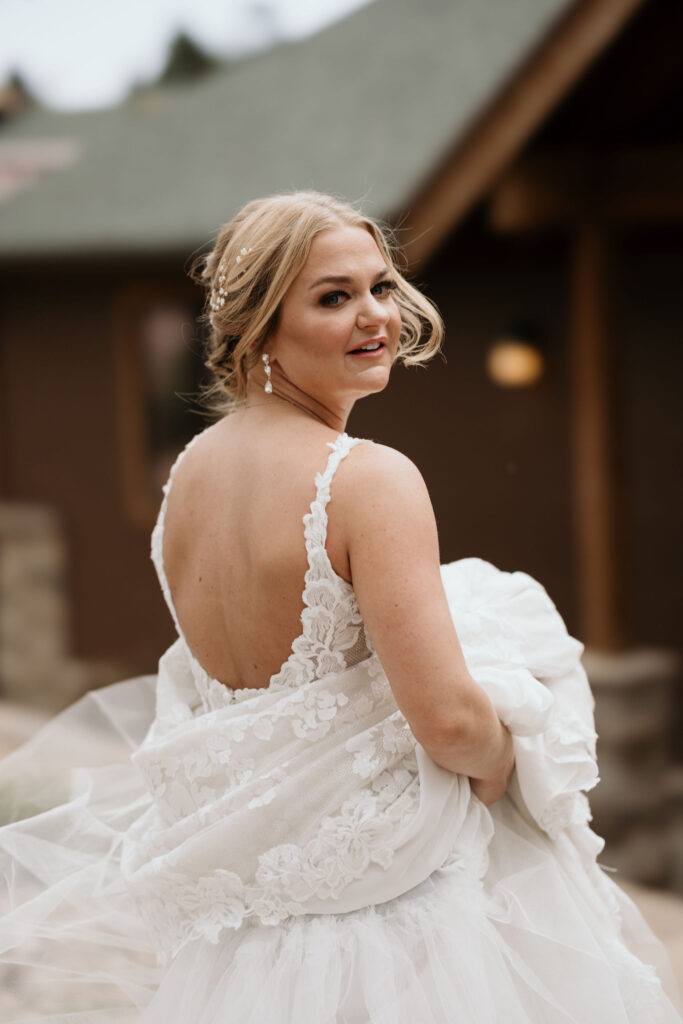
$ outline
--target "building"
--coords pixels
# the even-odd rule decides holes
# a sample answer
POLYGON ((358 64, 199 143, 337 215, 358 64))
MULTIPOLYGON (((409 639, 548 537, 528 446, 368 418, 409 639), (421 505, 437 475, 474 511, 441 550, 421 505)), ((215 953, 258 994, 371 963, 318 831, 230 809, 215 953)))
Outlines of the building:
POLYGON ((149 535, 171 454, 201 423, 196 405, 167 395, 192 393, 202 372, 194 321, 201 299, 186 277, 187 264, 240 205, 252 197, 285 188, 313 187, 351 197, 396 226, 415 280, 440 307, 447 323, 446 361, 434 360, 427 370, 398 371, 388 391, 353 410, 348 430, 401 448, 420 465, 430 488, 440 528, 442 562, 474 554, 541 579, 573 633, 587 644, 586 662, 598 699, 603 780, 593 806, 625 864, 646 880, 683 885, 683 869, 671 850, 683 794, 673 746, 682 707, 678 543, 682 498, 675 457, 681 436, 678 394, 683 246, 683 73, 678 55, 683 9, 673 0, 378 0, 312 38, 280 47, 224 70, 139 93, 119 109, 66 116, 30 107, 0 124, 0 490, 5 582, 33 608, 34 577, 47 574, 55 584, 39 619, 28 612, 0 625, 12 642, 1 666, 5 694, 59 705, 94 682, 150 670, 173 634, 149 559, 149 535), (525 386, 508 386, 522 356, 541 374, 525 386), (52 623, 53 643, 35 651, 36 621, 52 623), (659 860, 640 851, 662 829, 659 860))

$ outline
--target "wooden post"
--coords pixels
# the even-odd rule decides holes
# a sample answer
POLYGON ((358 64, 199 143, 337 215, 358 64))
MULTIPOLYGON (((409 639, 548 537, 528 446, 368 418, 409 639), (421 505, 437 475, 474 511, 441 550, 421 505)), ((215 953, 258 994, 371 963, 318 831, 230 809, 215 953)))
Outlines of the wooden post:
POLYGON ((585 219, 577 226, 573 253, 571 339, 573 482, 576 551, 581 640, 593 649, 618 650, 624 646, 624 569, 618 516, 619 486, 616 445, 616 354, 613 344, 609 289, 609 249, 604 227, 585 219))

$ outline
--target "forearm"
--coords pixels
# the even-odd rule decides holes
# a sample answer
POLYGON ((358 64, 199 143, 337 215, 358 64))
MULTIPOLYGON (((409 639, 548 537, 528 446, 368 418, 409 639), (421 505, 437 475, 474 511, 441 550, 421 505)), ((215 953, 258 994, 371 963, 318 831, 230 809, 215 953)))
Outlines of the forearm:
POLYGON ((512 736, 499 720, 488 697, 480 689, 477 699, 460 709, 450 725, 442 725, 436 736, 430 736, 421 742, 429 754, 436 763, 450 771, 477 779, 496 779, 509 776, 514 760, 512 736))

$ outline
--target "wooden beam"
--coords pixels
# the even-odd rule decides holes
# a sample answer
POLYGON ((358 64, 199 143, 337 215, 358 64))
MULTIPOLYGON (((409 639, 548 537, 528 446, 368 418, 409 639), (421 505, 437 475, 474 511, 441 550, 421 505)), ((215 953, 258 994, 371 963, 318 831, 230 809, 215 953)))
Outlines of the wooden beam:
POLYGON ((488 204, 488 219, 492 229, 504 232, 528 231, 573 225, 588 216, 598 216, 601 222, 624 226, 683 220, 683 146, 667 146, 600 154, 570 151, 550 154, 539 154, 522 159, 503 179, 493 192, 488 204))
POLYGON ((495 179, 520 150, 531 134, 646 0, 581 0, 562 18, 510 82, 506 83, 488 110, 448 156, 434 175, 401 213, 400 223, 402 247, 410 267, 416 269, 432 255, 471 207, 491 186, 495 179))
POLYGON ((617 354, 613 342, 610 302, 609 248, 603 227, 586 222, 576 232, 573 260, 571 338, 573 497, 580 623, 579 636, 588 647, 605 650, 619 650, 625 643, 625 569, 620 541, 620 484, 616 458, 617 431, 615 371, 617 354))

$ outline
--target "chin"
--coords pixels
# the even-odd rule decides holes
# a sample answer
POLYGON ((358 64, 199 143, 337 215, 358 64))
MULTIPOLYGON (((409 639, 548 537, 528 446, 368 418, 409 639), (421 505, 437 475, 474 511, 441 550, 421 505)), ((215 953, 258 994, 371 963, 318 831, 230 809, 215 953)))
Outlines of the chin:
POLYGON ((390 371, 386 370, 384 373, 368 374, 368 379, 359 382, 358 391, 359 397, 378 393, 384 390, 388 385, 390 378, 390 371))

